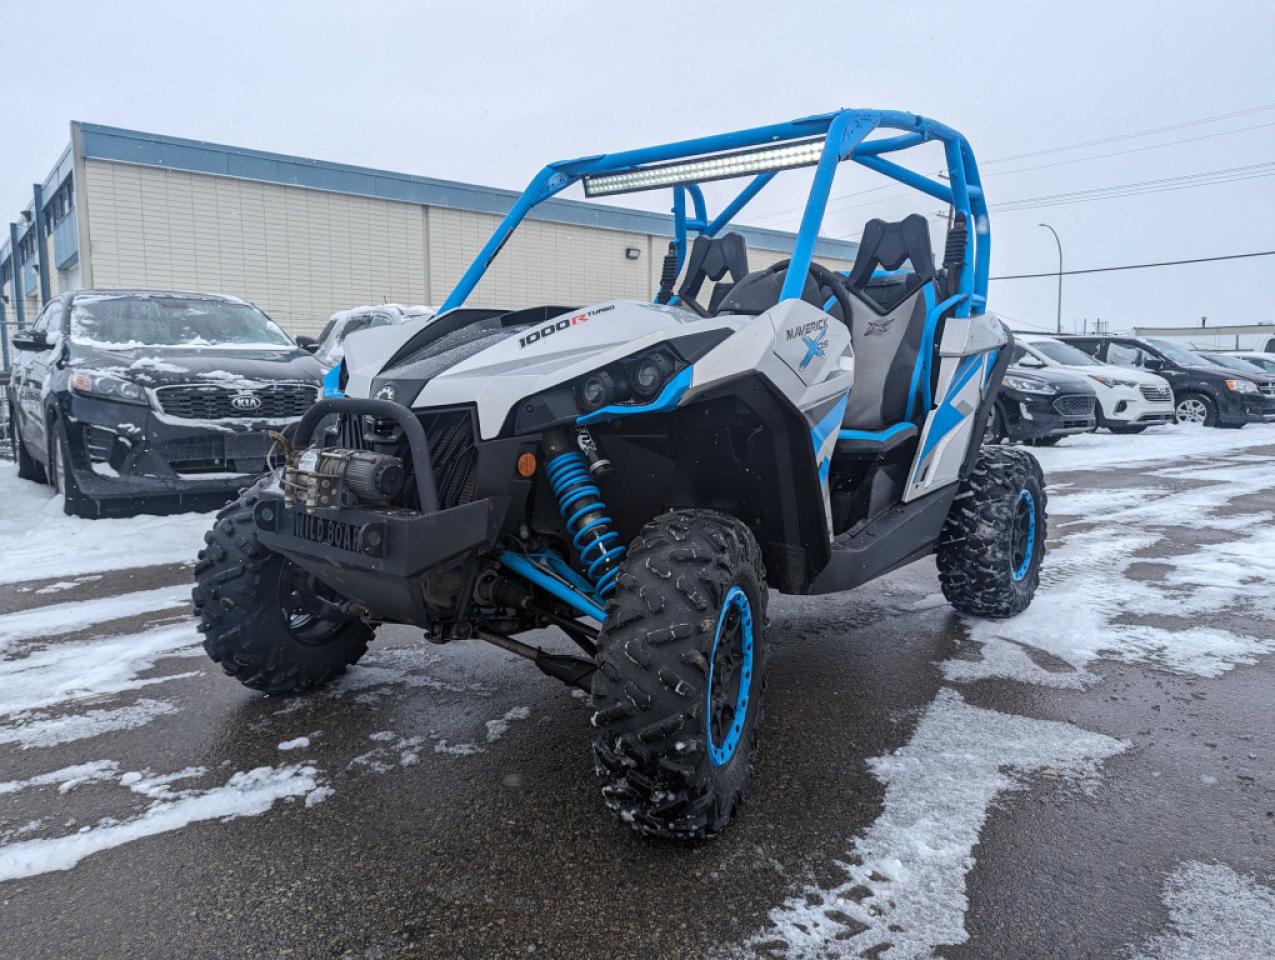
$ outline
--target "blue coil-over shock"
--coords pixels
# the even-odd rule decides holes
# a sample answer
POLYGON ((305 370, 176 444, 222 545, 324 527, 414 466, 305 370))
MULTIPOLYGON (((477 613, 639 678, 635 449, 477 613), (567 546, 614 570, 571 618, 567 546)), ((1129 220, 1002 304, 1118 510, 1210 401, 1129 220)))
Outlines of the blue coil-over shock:
MULTIPOLYGON (((548 479, 557 501, 573 546, 579 554, 585 575, 601 598, 608 596, 614 589, 625 547, 618 543, 620 537, 613 524, 592 473, 590 461, 571 436, 564 433, 545 437, 545 446, 549 459, 545 468, 548 479)), ((596 451, 587 435, 583 438, 588 444, 588 449, 596 451)), ((594 468, 606 462, 594 457, 594 468)))

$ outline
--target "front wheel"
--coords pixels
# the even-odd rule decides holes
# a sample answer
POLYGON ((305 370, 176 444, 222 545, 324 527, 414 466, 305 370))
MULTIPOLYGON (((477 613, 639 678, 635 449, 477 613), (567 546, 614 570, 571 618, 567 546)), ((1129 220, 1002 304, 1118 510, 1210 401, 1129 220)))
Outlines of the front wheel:
POLYGON ((740 810, 746 796, 758 740, 767 650, 767 591, 760 549, 749 529, 742 522, 711 510, 670 511, 648 523, 627 549, 599 641, 598 668, 593 681, 596 768, 608 807, 639 832, 671 839, 697 839, 716 836, 740 810))
POLYGON ((252 511, 270 477, 247 489, 218 513, 212 529, 205 534, 205 548, 198 553, 192 599, 206 653, 228 674, 252 689, 275 694, 302 693, 327 683, 363 656, 374 631, 359 618, 342 612, 340 598, 292 562, 259 543, 252 511))
POLYGON ((1181 396, 1177 399, 1175 408, 1176 422, 1196 424, 1208 427, 1214 427, 1218 425, 1218 413, 1217 406, 1211 398, 1203 394, 1188 393, 1181 396))
POLYGON ((940 537, 936 560, 943 594, 956 609, 970 615, 991 618, 1006 618, 1022 612, 1030 603, 1038 586, 1046 536, 1046 497, 1043 475, 1035 457, 1020 448, 983 447, 968 478, 961 484, 940 537))

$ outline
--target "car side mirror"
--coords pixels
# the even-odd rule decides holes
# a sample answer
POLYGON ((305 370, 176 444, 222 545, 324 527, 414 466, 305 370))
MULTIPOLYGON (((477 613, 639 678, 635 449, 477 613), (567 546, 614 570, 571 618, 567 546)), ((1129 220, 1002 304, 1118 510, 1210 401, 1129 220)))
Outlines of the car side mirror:
POLYGON ((1147 357, 1144 362, 1144 368, 1151 371, 1162 371, 1165 367, 1165 362, 1161 359, 1157 357, 1147 357))
POLYGON ((1045 368, 1047 364, 1035 357, 1028 356, 1021 359, 1018 363, 1019 366, 1028 368, 1041 369, 1045 368))
POLYGON ((295 339, 296 344, 302 349, 312 354, 317 352, 319 345, 318 340, 312 337, 304 335, 297 335, 295 339))
POLYGON ((48 350, 51 345, 45 331, 23 330, 14 333, 11 340, 13 347, 19 350, 38 351, 48 350))

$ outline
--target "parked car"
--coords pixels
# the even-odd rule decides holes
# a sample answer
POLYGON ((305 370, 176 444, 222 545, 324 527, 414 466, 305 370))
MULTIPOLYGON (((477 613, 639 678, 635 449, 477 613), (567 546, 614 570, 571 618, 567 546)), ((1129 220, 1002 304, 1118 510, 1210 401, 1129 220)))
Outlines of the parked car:
POLYGON ((1113 366, 1147 370, 1165 378, 1174 390, 1176 420, 1215 427, 1238 428, 1264 419, 1266 408, 1257 384, 1253 379, 1207 361, 1179 345, 1163 339, 1118 335, 1089 336, 1061 335, 1057 338, 1113 366))
POLYGON ((1266 373, 1275 374, 1275 351, 1269 352, 1245 351, 1226 351, 1225 355, 1245 360, 1259 368, 1266 373))
POLYGON ((1270 373, 1263 367, 1246 359, 1219 352, 1195 350, 1194 352, 1206 361, 1242 374, 1257 383, 1265 405, 1264 420, 1275 420, 1275 373, 1270 373))
POLYGON ((254 305, 230 297, 150 291, 84 290, 64 293, 49 303, 31 328, 14 335, 13 377, 6 396, 14 418, 13 447, 21 478, 47 482, 65 495, 65 513, 89 517, 187 509, 224 502, 265 469, 271 430, 281 430, 299 418, 318 399, 321 370, 318 362, 254 305))
POLYGON ((1018 441, 1038 446, 1052 446, 1068 435, 1093 431, 1097 428, 1096 411, 1097 398, 1095 388, 1084 378, 1046 366, 1024 367, 1010 364, 1002 380, 1002 386, 987 425, 984 442, 991 443, 1018 441))
POLYGON ((1131 434, 1141 433, 1149 427, 1173 422, 1175 413, 1173 390, 1166 379, 1145 370, 1113 367, 1054 337, 1023 332, 1015 334, 1015 352, 1010 362, 1026 370, 1049 368, 1087 378, 1095 388, 1098 404, 1095 412, 1098 425, 1114 433, 1131 434))
POLYGON ((351 334, 365 330, 418 320, 427 321, 434 316, 434 308, 421 306, 406 307, 398 304, 383 304, 362 306, 333 313, 317 339, 302 335, 296 338, 297 344, 314 355, 324 370, 325 394, 337 394, 335 379, 338 367, 345 354, 345 340, 351 334))

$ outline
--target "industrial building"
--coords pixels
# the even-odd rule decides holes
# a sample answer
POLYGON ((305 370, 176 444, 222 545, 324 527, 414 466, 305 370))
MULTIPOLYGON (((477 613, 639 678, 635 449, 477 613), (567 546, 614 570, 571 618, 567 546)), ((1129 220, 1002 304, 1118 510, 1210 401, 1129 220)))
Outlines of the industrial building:
MULTIPOLYGON (((8 330, 33 322, 45 300, 62 290, 87 287, 191 290, 235 295, 254 302, 293 334, 318 332, 331 312, 358 304, 387 302, 436 304, 442 301, 516 197, 517 192, 78 122, 71 123, 69 145, 0 241, 0 316, 8 330)), ((538 206, 509 243, 471 299, 476 305, 515 306, 543 303, 583 304, 612 297, 653 298, 673 224, 671 215, 554 198, 538 206)), ((794 237, 788 232, 744 227, 753 270, 788 256, 794 237)), ((858 245, 847 241, 821 240, 815 254, 832 269, 849 269, 858 245)))

